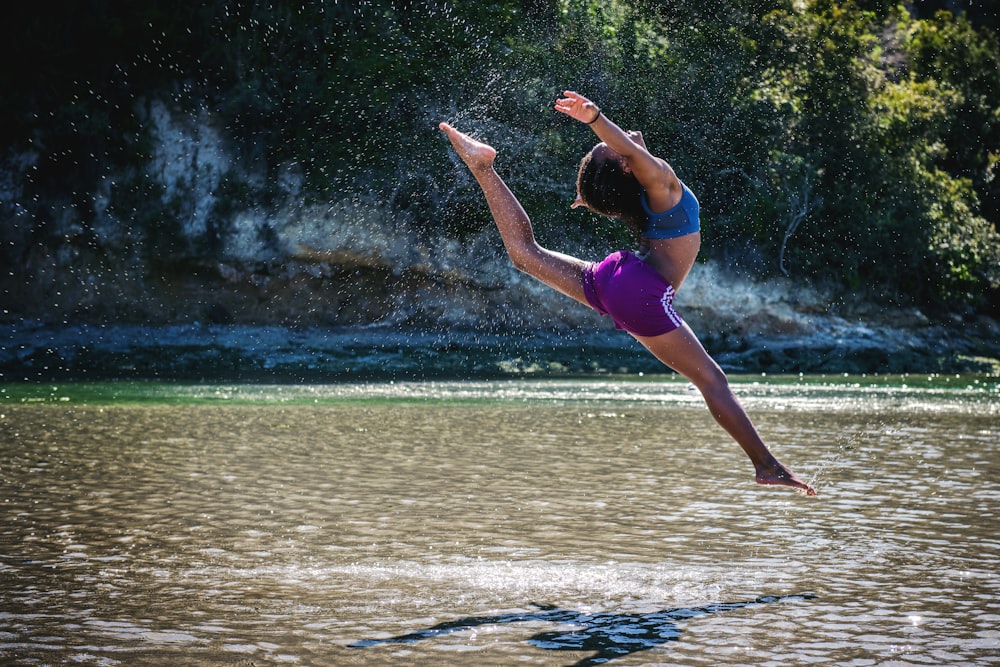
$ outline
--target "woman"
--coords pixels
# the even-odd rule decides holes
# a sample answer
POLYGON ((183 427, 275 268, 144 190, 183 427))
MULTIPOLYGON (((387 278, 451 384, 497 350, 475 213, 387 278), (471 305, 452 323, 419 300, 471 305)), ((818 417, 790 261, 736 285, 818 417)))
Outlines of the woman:
POLYGON ((625 132, 603 115, 598 106, 576 92, 566 91, 554 109, 588 125, 601 141, 581 162, 573 208, 580 206, 622 219, 640 238, 640 254, 618 251, 599 263, 590 263, 542 247, 536 242, 530 221, 522 206, 493 168, 496 150, 467 136, 445 123, 439 125, 481 187, 508 254, 515 267, 555 289, 613 318, 617 327, 626 330, 663 363, 688 379, 699 389, 716 421, 738 442, 753 463, 759 484, 790 486, 812 496, 817 492, 771 454, 731 389, 725 375, 688 326, 673 309, 673 296, 692 268, 700 245, 697 200, 665 161, 648 153, 640 132, 625 132))

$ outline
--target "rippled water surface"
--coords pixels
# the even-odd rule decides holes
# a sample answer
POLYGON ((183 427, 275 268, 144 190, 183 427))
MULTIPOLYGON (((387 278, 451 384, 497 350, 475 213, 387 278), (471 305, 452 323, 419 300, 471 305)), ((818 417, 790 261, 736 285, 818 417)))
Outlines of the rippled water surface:
POLYGON ((1000 396, 995 378, 743 380, 735 388, 775 452, 819 489, 817 499, 753 484, 752 468, 685 383, 665 379, 430 383, 331 386, 9 385, 0 391, 0 657, 3 664, 186 665, 441 665, 1000 664, 1000 396))

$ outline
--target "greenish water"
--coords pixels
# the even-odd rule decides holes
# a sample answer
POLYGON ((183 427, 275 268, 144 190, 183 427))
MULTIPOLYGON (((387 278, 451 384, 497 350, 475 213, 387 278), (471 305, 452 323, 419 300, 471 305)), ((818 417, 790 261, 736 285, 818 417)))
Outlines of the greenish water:
POLYGON ((746 458, 709 417, 699 397, 684 381, 655 377, 523 381, 301 385, 176 385, 163 383, 13 384, 0 387, 0 660, 5 664, 241 665, 760 664, 1000 664, 1000 521, 1000 384, 986 376, 736 377, 735 389, 775 452, 820 490, 817 499, 754 484, 746 458))
MULTIPOLYGON (((671 391, 663 392, 662 387, 675 388, 689 384, 679 377, 637 374, 629 376, 575 377, 571 379, 398 382, 378 382, 318 384, 214 384, 180 384, 175 382, 129 381, 24 383, 0 384, 0 404, 24 403, 149 404, 190 404, 224 402, 232 404, 311 404, 353 401, 450 401, 537 400, 550 401, 610 399, 641 401, 671 399, 671 391)), ((1000 394, 1000 376, 943 374, 849 376, 844 375, 735 375, 729 380, 749 397, 793 389, 795 399, 812 398, 835 394, 840 401, 869 396, 890 396, 903 401, 909 396, 930 398, 952 397, 958 402, 992 404, 1000 394)))

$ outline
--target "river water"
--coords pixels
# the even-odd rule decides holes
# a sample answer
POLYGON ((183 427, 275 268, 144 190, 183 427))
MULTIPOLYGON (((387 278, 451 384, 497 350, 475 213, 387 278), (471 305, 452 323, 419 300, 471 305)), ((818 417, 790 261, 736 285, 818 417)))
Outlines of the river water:
POLYGON ((711 419, 691 386, 669 378, 261 386, 140 384, 8 385, 0 388, 0 655, 2 664, 177 665, 723 665, 979 665, 1000 663, 1000 385, 995 377, 740 379, 734 387, 775 452, 820 491, 817 498, 753 483, 751 464, 711 419))

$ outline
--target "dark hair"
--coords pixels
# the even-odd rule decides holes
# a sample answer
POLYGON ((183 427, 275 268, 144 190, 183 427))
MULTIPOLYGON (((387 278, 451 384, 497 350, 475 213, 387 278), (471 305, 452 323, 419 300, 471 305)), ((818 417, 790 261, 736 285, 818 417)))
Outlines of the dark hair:
POLYGON ((637 179, 631 174, 624 171, 615 159, 594 159, 592 150, 581 160, 577 180, 577 190, 584 203, 591 209, 604 215, 621 219, 638 239, 644 231, 647 217, 641 203, 643 190, 637 179))

